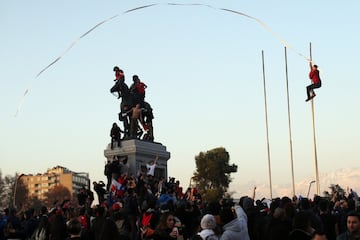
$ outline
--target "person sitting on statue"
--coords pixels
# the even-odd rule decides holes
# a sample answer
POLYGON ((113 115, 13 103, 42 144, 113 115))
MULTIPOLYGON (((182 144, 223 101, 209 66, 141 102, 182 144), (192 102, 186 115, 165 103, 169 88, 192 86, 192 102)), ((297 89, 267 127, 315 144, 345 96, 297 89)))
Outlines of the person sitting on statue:
MULTIPOLYGON (((116 65, 113 69, 113 70, 115 73, 115 78, 114 80, 116 84, 124 84, 125 80, 125 76, 123 70, 119 69, 118 65, 117 67, 116 65)), ((118 91, 118 100, 121 96, 121 93, 122 92, 118 91)))
POLYGON ((147 85, 145 83, 141 82, 138 76, 139 75, 133 75, 133 83, 130 88, 131 93, 134 95, 136 100, 141 103, 142 102, 144 102, 145 94, 145 90, 147 87, 147 85))
POLYGON ((114 142, 117 142, 117 146, 120 147, 121 147, 121 132, 123 132, 117 124, 117 123, 114 122, 111 129, 110 133, 111 139, 111 149, 113 149, 113 146, 114 142))

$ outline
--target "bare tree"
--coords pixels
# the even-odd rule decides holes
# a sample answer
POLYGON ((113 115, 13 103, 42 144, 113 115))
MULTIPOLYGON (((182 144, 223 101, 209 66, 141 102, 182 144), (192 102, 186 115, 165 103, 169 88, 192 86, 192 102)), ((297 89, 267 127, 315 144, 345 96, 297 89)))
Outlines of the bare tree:
POLYGON ((46 206, 50 208, 56 205, 60 204, 66 200, 71 200, 71 194, 68 188, 60 184, 60 185, 55 186, 48 191, 48 192, 44 194, 45 198, 45 202, 46 206))

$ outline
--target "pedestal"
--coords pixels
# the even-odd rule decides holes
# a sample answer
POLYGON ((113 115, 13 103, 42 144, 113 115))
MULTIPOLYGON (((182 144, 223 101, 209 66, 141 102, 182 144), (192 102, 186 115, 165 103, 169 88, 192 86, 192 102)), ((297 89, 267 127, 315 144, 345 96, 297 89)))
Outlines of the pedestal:
POLYGON ((165 177, 166 180, 168 176, 167 169, 167 162, 170 157, 170 152, 167 151, 165 145, 164 147, 161 143, 151 142, 135 139, 130 140, 125 140, 121 141, 121 146, 117 148, 117 143, 114 143, 114 147, 112 150, 109 143, 107 147, 104 151, 104 155, 108 161, 113 161, 114 156, 128 156, 129 171, 129 175, 136 175, 141 168, 146 168, 146 164, 155 159, 158 154, 157 166, 155 172, 155 176, 161 177, 165 177))

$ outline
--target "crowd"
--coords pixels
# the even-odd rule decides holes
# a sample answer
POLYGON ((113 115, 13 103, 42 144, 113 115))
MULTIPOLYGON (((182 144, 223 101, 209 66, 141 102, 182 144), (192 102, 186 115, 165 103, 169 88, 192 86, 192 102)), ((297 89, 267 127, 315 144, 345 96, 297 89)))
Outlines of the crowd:
MULTIPOLYGON (((93 183, 93 189, 98 196, 99 202, 95 204, 93 191, 83 188, 77 194, 77 202, 76 206, 69 201, 65 201, 51 209, 42 207, 39 213, 32 209, 22 210, 18 212, 14 209, 6 209, 1 213, 0 230, 0 240, 7 239, 41 239, 52 240, 79 239, 102 240, 122 239, 127 240, 215 240, 271 240, 326 239, 331 240, 360 239, 360 214, 358 210, 358 203, 359 199, 356 193, 352 191, 342 195, 335 193, 329 198, 314 196, 314 199, 290 197, 275 198, 270 202, 265 199, 255 200, 249 196, 245 196, 236 201, 224 198, 215 202, 207 202, 203 200, 195 187, 189 187, 184 191, 179 181, 171 177, 167 179, 155 176, 153 169, 156 164, 156 158, 148 167, 134 176, 129 176, 121 170, 121 163, 116 177, 122 181, 115 181, 112 174, 111 183, 106 184, 100 181, 93 183)), ((121 162, 126 164, 126 157, 121 162)))

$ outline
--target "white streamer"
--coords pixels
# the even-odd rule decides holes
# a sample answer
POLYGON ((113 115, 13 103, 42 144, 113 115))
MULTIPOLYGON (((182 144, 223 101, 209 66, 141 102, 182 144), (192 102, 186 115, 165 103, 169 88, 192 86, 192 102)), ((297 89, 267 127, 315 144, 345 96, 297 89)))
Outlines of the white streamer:
MULTIPOLYGON (((221 11, 224 11, 240 15, 254 20, 262 26, 279 40, 282 44, 286 46, 292 50, 300 56, 304 57, 308 62, 310 59, 304 55, 297 51, 292 47, 279 35, 275 32, 265 23, 259 19, 246 14, 241 12, 230 9, 222 8, 216 8, 210 5, 198 3, 164 3, 166 5, 173 6, 197 6, 206 7, 221 11)), ((58 57, 39 72, 35 77, 36 80, 40 75, 57 62, 75 46, 78 42, 81 39, 93 31, 100 26, 109 21, 119 16, 118 14, 111 17, 100 22, 87 31, 70 44, 68 48, 58 57)), ((122 14, 130 13, 135 11, 160 5, 164 5, 164 4, 153 3, 153 4, 145 5, 124 11, 122 14)), ((30 88, 27 88, 24 92, 19 104, 16 112, 15 117, 17 116, 23 104, 24 100, 28 93, 30 88)))

